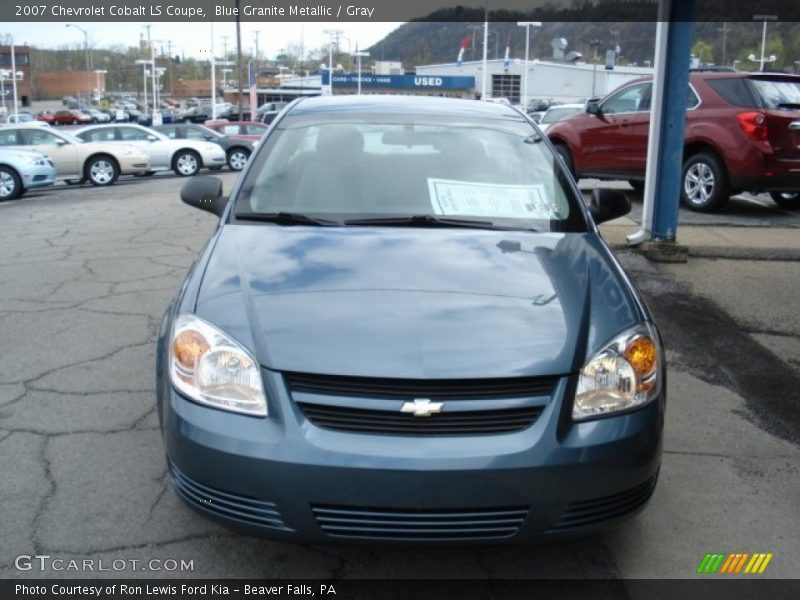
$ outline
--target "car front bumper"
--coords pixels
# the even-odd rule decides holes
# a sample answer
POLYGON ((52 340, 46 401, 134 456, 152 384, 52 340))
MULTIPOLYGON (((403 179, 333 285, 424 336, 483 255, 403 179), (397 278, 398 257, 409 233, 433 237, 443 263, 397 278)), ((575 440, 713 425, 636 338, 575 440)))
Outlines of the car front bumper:
POLYGON ((529 428, 515 433, 461 437, 400 436, 347 433, 320 428, 307 421, 276 372, 263 371, 271 403, 269 418, 248 417, 201 406, 182 397, 162 378, 159 383, 159 412, 172 481, 179 495, 196 510, 231 527, 278 538, 315 542, 470 543, 525 542, 584 533, 621 522, 643 508, 655 487, 659 468, 665 399, 663 395, 638 411, 576 424, 566 418, 575 378, 561 378, 546 408, 529 428))
POLYGON ((36 165, 25 168, 25 170, 20 172, 23 188, 28 189, 32 189, 50 186, 54 184, 56 180, 56 170, 52 167, 48 165, 36 165))

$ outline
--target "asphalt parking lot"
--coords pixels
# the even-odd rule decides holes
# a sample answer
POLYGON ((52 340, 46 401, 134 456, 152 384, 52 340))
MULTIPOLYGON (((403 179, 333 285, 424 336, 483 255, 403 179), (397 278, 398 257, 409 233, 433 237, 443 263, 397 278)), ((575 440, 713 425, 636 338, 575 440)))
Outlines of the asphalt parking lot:
MULTIPOLYGON (((692 258, 684 265, 656 265, 632 251, 618 252, 658 319, 669 354, 668 415, 660 483, 648 508, 624 528, 582 539, 523 548, 460 547, 435 549, 289 544, 244 536, 214 525, 184 507, 169 486, 154 404, 154 342, 161 314, 216 223, 214 217, 182 205, 177 197, 183 179, 163 174, 147 180, 123 179, 113 188, 55 186, 0 205, 0 402, 0 532, 0 577, 42 576, 38 570, 20 572, 13 567, 15 555, 44 554, 67 559, 172 559, 193 561, 194 571, 156 574, 187 577, 344 578, 540 578, 691 578, 706 552, 772 552, 775 556, 763 577, 796 577, 800 540, 797 500, 800 495, 800 392, 796 389, 800 367, 800 319, 795 310, 800 261, 716 257, 692 258)), ((762 228, 766 236, 800 228, 800 215, 781 211, 764 197, 736 199, 722 216, 681 213, 682 226, 700 231, 707 226, 762 228)), ((109 575, 153 576, 130 568, 109 575)), ((46 576, 79 577, 87 574, 49 571, 46 576)), ((227 190, 237 175, 221 173, 227 190)))

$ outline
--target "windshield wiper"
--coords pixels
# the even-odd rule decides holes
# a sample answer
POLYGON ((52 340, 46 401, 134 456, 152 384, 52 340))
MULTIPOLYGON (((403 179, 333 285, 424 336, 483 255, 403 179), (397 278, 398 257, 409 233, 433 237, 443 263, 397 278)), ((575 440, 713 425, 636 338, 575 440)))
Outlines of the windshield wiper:
POLYGON ((490 221, 483 221, 471 219, 463 219, 448 217, 443 217, 427 214, 421 214, 398 217, 378 217, 354 219, 345 220, 344 224, 351 226, 389 226, 430 227, 457 227, 487 229, 507 229, 496 225, 490 221))
POLYGON ((281 225, 301 225, 324 226, 340 226, 343 224, 339 221, 313 217, 302 213, 282 212, 269 213, 251 212, 237 212, 235 215, 237 219, 254 221, 269 222, 281 225))

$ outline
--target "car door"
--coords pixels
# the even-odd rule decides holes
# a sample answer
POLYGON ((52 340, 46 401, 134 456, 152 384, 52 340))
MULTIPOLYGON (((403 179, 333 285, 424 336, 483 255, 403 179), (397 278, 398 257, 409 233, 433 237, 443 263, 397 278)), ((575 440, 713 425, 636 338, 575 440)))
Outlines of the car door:
POLYGON ((59 178, 67 178, 82 177, 81 169, 82 165, 79 162, 77 143, 62 138, 42 128, 22 128, 18 130, 19 145, 26 149, 35 150, 51 157, 53 161, 59 178))
POLYGON ((166 169, 171 168, 172 144, 167 140, 159 138, 156 133, 145 129, 131 126, 117 126, 117 137, 120 142, 134 146, 144 151, 150 156, 152 169, 166 169))
POLYGON ((598 114, 594 114, 580 134, 583 158, 582 172, 586 174, 615 175, 624 176, 633 172, 637 146, 641 146, 642 142, 646 148, 649 119, 649 105, 652 82, 641 82, 628 85, 615 92, 602 101, 598 114))

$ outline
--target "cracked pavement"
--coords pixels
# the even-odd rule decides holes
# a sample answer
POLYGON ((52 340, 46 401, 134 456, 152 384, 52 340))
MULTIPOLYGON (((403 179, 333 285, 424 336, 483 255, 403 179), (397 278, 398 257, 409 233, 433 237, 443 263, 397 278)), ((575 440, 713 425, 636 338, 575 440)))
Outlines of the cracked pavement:
MULTIPOLYGON (((281 578, 382 578, 691 577, 706 551, 774 552, 775 556, 765 576, 792 578, 800 551, 800 522, 795 515, 800 489, 797 404, 798 344, 800 328, 787 303, 795 298, 780 281, 797 273, 796 262, 746 265, 759 290, 736 284, 742 261, 695 261, 686 266, 656 267, 633 253, 619 255, 650 303, 664 334, 670 363, 665 451, 659 486, 648 508, 623 528, 581 539, 525 548, 417 548, 287 544, 233 533, 186 509, 169 486, 154 402, 154 342, 162 313, 214 227, 214 217, 182 205, 177 198, 182 179, 162 175, 148 180, 124 180, 110 189, 58 186, 0 206, 0 337, 4 347, 0 364, 0 577, 153 576, 139 571, 96 573, 16 571, 12 562, 18 554, 44 554, 67 559, 192 559, 192 573, 157 573, 165 576, 281 578), (760 392, 757 369, 774 378, 768 394, 760 392), (697 326, 719 343, 710 357, 697 326), (684 319, 687 304, 698 312, 690 328, 684 319), (764 289, 774 291, 775 307, 759 298, 764 289), (736 295, 719 297, 726 285, 736 288, 736 295)), ((221 174, 227 190, 233 186, 234 174, 221 174)))

